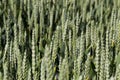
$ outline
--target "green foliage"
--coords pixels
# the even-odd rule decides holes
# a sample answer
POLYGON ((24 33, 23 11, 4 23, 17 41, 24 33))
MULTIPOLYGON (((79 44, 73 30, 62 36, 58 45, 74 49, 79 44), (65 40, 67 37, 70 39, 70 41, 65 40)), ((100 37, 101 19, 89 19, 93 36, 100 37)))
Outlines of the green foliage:
POLYGON ((120 20, 120 0, 0 0, 0 80, 119 80, 120 78, 120 20))

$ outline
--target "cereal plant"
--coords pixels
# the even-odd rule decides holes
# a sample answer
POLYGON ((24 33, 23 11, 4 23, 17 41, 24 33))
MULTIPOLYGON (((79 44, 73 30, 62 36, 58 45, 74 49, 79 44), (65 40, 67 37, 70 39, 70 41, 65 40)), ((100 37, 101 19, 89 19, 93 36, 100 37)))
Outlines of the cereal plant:
POLYGON ((120 80, 120 0, 0 0, 0 80, 120 80))

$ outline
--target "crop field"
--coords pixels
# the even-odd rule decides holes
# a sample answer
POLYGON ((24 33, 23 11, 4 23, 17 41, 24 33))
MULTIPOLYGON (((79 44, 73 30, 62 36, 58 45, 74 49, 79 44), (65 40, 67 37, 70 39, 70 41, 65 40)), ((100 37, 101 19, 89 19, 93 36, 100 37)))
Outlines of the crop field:
POLYGON ((120 0, 0 0, 0 80, 120 80, 120 0))

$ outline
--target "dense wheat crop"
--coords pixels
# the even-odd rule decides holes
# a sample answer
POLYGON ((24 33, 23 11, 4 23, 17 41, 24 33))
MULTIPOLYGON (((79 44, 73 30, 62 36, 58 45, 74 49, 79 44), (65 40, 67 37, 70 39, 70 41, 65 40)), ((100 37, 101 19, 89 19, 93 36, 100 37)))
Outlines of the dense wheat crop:
POLYGON ((120 0, 0 0, 0 80, 120 80, 120 0))

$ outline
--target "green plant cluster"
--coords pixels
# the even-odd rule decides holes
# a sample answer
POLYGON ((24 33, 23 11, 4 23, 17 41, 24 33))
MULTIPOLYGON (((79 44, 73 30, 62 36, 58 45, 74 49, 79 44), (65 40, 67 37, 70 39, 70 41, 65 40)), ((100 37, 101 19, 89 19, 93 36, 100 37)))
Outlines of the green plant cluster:
POLYGON ((120 80, 120 0, 0 0, 0 80, 120 80))

